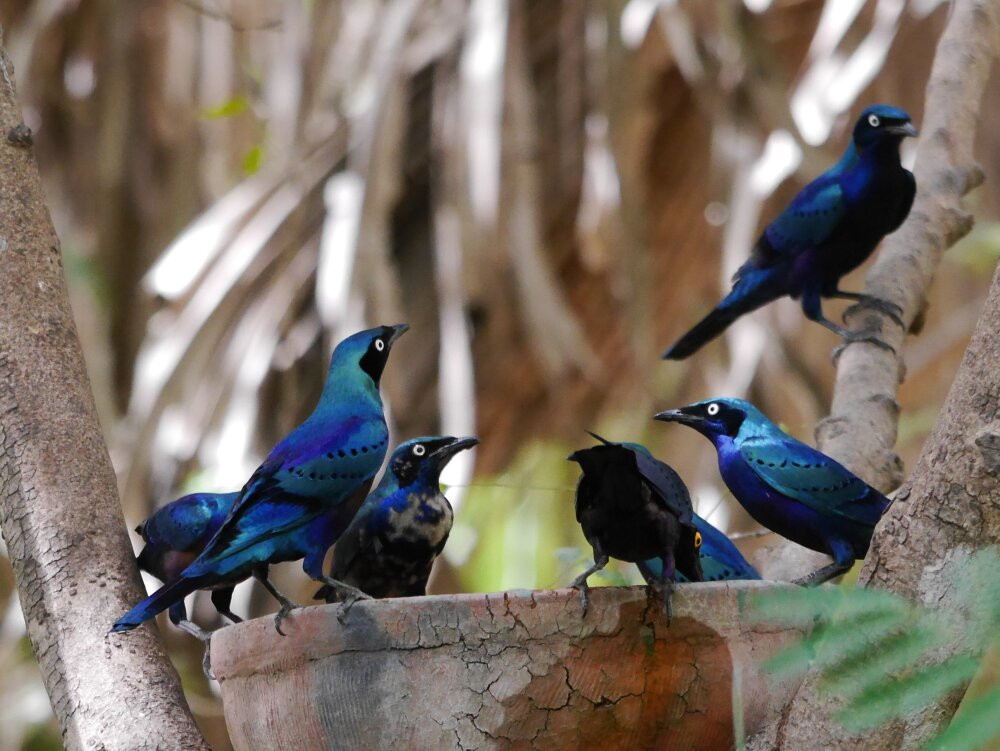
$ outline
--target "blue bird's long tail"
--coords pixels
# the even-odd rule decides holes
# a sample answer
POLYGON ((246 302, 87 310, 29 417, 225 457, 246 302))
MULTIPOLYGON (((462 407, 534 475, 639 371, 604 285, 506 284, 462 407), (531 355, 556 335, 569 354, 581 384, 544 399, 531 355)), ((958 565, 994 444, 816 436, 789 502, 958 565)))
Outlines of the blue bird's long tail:
POLYGON ((745 311, 734 308, 727 308, 720 305, 714 309, 664 353, 663 359, 670 359, 679 360, 687 358, 721 333, 745 311))
POLYGON ((780 267, 771 267, 764 269, 754 268, 752 258, 736 274, 732 291, 706 316, 664 353, 663 359, 681 360, 691 355, 720 334, 739 317, 755 310, 787 293, 782 284, 784 269, 780 267))
POLYGON ((132 630, 190 594, 208 583, 203 577, 182 577, 165 585, 139 603, 119 619, 112 627, 111 632, 122 632, 132 630))

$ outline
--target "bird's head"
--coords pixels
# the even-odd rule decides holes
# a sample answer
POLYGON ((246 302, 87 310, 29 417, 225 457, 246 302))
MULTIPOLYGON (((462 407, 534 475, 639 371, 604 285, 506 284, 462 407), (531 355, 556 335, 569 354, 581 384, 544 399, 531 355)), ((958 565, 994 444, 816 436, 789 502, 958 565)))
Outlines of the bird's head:
POLYGON ((584 472, 596 472, 609 463, 613 461, 624 453, 623 449, 627 449, 627 445, 608 440, 592 431, 585 431, 600 443, 600 445, 576 450, 567 457, 567 461, 575 462, 579 464, 584 472))
POLYGON ((713 439, 725 436, 735 438, 749 417, 752 421, 759 415, 763 417, 757 409, 744 400, 732 398, 716 398, 695 403, 678 409, 661 412, 655 415, 654 419, 666 422, 677 422, 693 428, 707 437, 713 439))
POLYGON ((879 142, 888 141, 893 141, 897 143, 905 137, 918 135, 918 130, 912 123, 910 115, 902 109, 888 105, 878 104, 867 107, 861 114, 855 126, 853 133, 853 140, 856 147, 860 150, 879 142))
POLYGON ((441 471, 456 454, 463 450, 468 449, 478 444, 479 440, 474 437, 457 438, 449 436, 426 436, 408 440, 398 446, 390 459, 389 468, 401 487, 411 484, 420 476, 432 484, 437 482, 441 471))
POLYGON ((391 349, 395 341, 410 328, 406 323, 387 326, 379 326, 356 333, 342 340, 333 351, 327 383, 328 387, 334 386, 353 370, 359 369, 361 374, 368 377, 376 389, 377 389, 391 349))

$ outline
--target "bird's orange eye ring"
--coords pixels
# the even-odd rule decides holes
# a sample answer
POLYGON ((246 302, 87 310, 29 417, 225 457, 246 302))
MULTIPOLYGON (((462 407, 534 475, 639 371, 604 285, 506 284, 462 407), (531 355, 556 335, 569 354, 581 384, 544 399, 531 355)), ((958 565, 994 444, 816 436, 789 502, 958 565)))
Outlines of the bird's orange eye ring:
POLYGON ((702 537, 700 532, 696 531, 694 539, 694 545, 696 549, 700 548, 702 544, 702 537))

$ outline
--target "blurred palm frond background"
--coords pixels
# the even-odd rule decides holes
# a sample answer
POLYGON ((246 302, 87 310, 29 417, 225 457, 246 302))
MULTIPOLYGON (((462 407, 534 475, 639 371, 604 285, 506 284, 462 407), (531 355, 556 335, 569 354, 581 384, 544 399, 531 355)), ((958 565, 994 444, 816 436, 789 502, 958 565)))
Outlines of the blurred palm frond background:
MULTIPOLYGON (((724 492, 707 445, 649 420, 654 410, 718 394, 747 396, 805 441, 830 402, 832 337, 786 300, 746 318, 691 362, 663 364, 658 354, 717 301, 765 219, 838 156, 860 107, 877 100, 901 105, 920 123, 924 85, 947 10, 938 0, 748 0, 722 3, 670 0, 151 0, 0 0, 0 18, 63 250, 78 323, 130 526, 184 491, 238 489, 272 444, 307 414, 318 394, 332 343, 366 323, 410 322, 383 380, 396 438, 439 432, 482 436, 476 455, 458 457, 445 476, 458 520, 431 587, 438 592, 557 586, 569 581, 583 561, 571 503, 576 474, 564 456, 589 440, 583 429, 646 443, 686 478, 701 514, 733 534, 757 529, 724 492)), ((974 233, 946 257, 921 334, 909 347, 898 448, 911 463, 938 411, 979 311, 1000 247, 1000 191, 989 182, 970 199, 980 220, 974 233)), ((0 750, 59 748, 46 698, 31 661, 8 564, 0 572, 0 750)), ((200 674, 199 644, 165 629, 194 710, 213 747, 228 747, 217 694, 200 674)), ((987 166, 1000 160, 1000 135, 984 127, 978 156, 987 166)), ((272 604, 244 584, 234 608, 260 614, 272 604)), ((277 580, 307 601, 307 588, 297 566, 286 565, 277 580)), ((992 87, 980 121, 998 120, 1000 91, 992 87)), ((198 600, 195 617, 209 626, 213 608, 198 600)), ((609 580, 634 581, 634 571, 621 566, 609 580)), ((765 535, 742 541, 746 551, 770 541, 765 535)), ((863 271, 844 284, 859 290, 863 271)))

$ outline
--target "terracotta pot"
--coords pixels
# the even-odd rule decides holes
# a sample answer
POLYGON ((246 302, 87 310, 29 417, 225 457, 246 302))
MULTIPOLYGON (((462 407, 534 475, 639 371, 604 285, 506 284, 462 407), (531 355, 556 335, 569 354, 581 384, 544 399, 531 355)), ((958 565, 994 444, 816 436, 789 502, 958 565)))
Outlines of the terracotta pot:
POLYGON ((326 749, 538 749, 553 751, 585 749, 657 749, 718 751, 734 745, 733 707, 742 704, 743 724, 748 734, 785 705, 796 685, 760 674, 760 662, 800 633, 751 626, 740 619, 747 593, 778 585, 756 582, 680 585, 674 599, 674 617, 668 628, 659 599, 648 599, 645 587, 594 589, 585 621, 575 590, 475 594, 359 602, 340 625, 335 605, 298 610, 285 622, 286 638, 276 633, 270 616, 222 629, 212 640, 212 663, 221 688, 229 734, 236 749, 315 751, 326 749))

